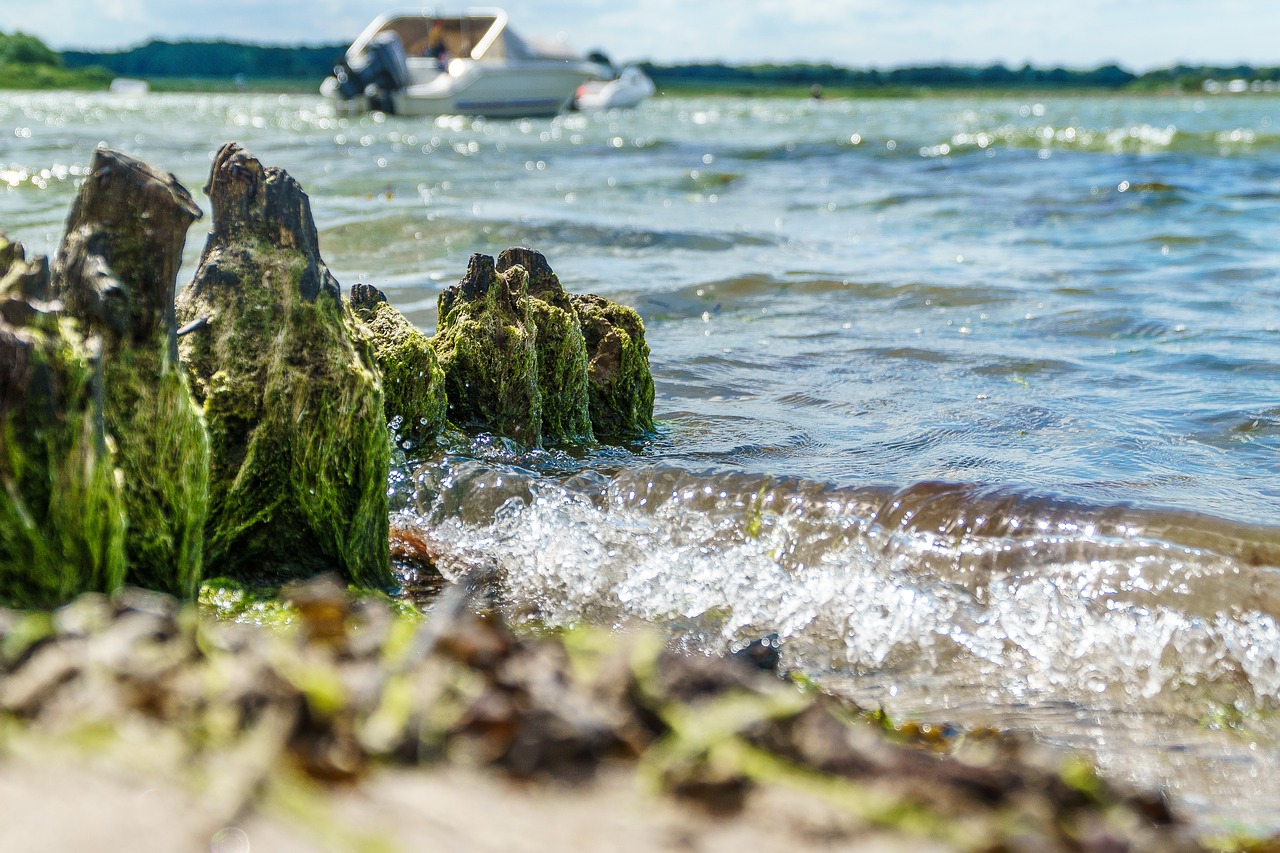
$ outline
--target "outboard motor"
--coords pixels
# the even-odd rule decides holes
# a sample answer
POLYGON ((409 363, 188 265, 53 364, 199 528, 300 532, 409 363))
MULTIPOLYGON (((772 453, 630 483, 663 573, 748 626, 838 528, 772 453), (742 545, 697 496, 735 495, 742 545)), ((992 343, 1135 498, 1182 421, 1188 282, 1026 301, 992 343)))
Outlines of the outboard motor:
POLYGON ((333 76, 337 82, 337 90, 343 99, 350 100, 363 94, 365 85, 359 74, 344 62, 335 66, 333 70, 333 76))
POLYGON ((366 49, 366 54, 369 58, 365 71, 366 82, 389 94, 407 87, 410 81, 406 55, 401 38, 395 32, 387 31, 378 34, 372 39, 366 49))
POLYGON ((408 86, 410 79, 406 57, 401 39, 395 32, 387 31, 377 34, 359 55, 335 67, 334 74, 338 84, 337 89, 343 98, 351 99, 364 95, 369 98, 371 108, 391 112, 392 94, 408 86))
POLYGON ((601 51, 597 50, 587 54, 586 59, 590 62, 600 65, 605 69, 606 75, 606 79, 614 79, 617 75, 616 69, 607 55, 601 51))

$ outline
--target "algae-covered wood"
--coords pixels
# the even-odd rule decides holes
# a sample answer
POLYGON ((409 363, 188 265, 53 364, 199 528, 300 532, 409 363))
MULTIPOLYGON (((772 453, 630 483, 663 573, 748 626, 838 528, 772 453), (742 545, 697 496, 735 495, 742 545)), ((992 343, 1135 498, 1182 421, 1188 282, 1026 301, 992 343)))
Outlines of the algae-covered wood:
POLYGON ((212 450, 211 503, 207 528, 209 573, 262 582, 309 576, 325 570, 337 570, 351 582, 372 587, 390 587, 387 487, 391 451, 381 383, 370 345, 341 298, 338 284, 319 255, 318 239, 307 196, 288 172, 266 166, 233 142, 218 151, 208 185, 214 223, 194 279, 178 299, 179 320, 200 326, 181 340, 181 354, 207 422, 212 450))
POLYGON ((447 403, 444 384, 444 373, 427 336, 390 304, 383 293, 371 285, 357 284, 351 288, 351 308, 356 317, 372 334, 374 356, 382 377, 386 419, 402 449, 409 451, 416 450, 439 434, 445 423, 447 403))
POLYGON ((125 549, 130 583, 193 598, 201 576, 208 489, 209 452, 204 427, 178 366, 174 306, 175 281, 188 228, 201 214, 187 190, 172 176, 121 153, 101 147, 94 152, 89 172, 72 206, 53 277, 55 293, 86 332, 101 338, 103 349, 105 430, 114 438, 128 522, 125 549))
POLYGON ((115 590, 123 581, 125 520, 122 490, 105 435, 103 413, 103 378, 98 339, 86 339, 59 315, 57 304, 49 301, 49 271, 45 258, 26 259, 22 247, 0 236, 0 604, 21 607, 55 607, 82 592, 115 590))

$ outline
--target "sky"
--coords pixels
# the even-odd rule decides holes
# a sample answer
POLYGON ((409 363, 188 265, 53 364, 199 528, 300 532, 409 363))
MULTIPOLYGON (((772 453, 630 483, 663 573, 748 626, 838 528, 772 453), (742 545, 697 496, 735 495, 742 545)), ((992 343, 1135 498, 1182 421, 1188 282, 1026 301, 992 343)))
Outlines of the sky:
MULTIPOLYGON (((694 61, 753 62, 828 62, 854 68, 885 68, 924 63, 1033 65, 1090 68, 1113 62, 1136 72, 1175 64, 1280 65, 1280 0, 909 0, 528 0, 508 0, 503 4, 517 33, 535 37, 561 37, 579 51, 601 49, 616 61, 650 60, 669 64, 694 61)), ((119 49, 155 39, 224 39, 271 44, 350 42, 377 14, 399 7, 379 0, 0 0, 0 29, 34 34, 56 49, 119 49)), ((466 8, 460 3, 440 10, 466 8)))

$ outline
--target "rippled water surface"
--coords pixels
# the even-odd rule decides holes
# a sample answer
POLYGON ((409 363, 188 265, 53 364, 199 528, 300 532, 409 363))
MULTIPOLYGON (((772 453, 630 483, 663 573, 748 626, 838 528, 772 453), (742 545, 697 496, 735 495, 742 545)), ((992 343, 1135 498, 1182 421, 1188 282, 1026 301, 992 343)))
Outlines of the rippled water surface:
MULTIPOLYGON (((434 329, 436 294, 461 276, 469 255, 525 243, 544 252, 570 291, 599 293, 638 307, 647 325, 661 427, 654 439, 624 448, 530 452, 487 437, 433 454, 414 449, 392 475, 397 523, 430 537, 452 572, 487 563, 505 566, 508 606, 544 621, 659 622, 692 646, 718 649, 767 630, 783 636, 786 660, 857 700, 902 715, 1024 729, 1049 742, 1091 751, 1112 776, 1162 786, 1207 829, 1280 830, 1280 236, 1280 104, 1274 96, 820 101, 657 98, 633 112, 510 122, 337 119, 314 97, 5 95, 0 104, 0 227, 35 251, 54 252, 76 183, 100 141, 151 161, 199 191, 217 145, 232 138, 299 179, 311 196, 326 261, 342 283, 372 282, 426 331, 434 329)), ((188 238, 189 269, 204 239, 199 223, 188 238)))

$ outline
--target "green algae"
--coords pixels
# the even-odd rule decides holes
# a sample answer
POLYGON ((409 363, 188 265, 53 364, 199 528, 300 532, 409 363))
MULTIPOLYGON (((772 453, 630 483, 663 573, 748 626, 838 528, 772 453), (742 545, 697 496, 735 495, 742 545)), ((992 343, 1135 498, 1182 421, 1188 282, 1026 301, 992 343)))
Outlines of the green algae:
POLYGON ((0 635, 0 670, 9 671, 13 665, 25 656, 30 649, 55 636, 56 629, 51 612, 46 610, 29 610, 19 614, 0 635))
POLYGON ((21 245, 10 241, 6 236, 0 233, 0 279, 4 278, 9 271, 15 260, 22 260, 21 254, 23 251, 21 245))
POLYGON ((262 799, 271 813, 289 817, 297 826, 306 828, 307 835, 323 848, 338 849, 355 853, 398 853, 404 849, 388 836, 389 830, 385 827, 353 826, 343 820, 339 810, 335 810, 325 788, 298 773, 278 770, 269 779, 262 792, 262 799))
POLYGON ((444 373, 449 419, 460 426, 486 429, 515 439, 529 446, 539 446, 542 432, 542 402, 538 379, 536 336, 528 295, 528 275, 522 267, 514 267, 499 275, 490 256, 474 254, 462 281, 440 294, 437 331, 431 342, 444 373))
POLYGON ((386 418, 401 448, 421 445, 436 437, 445 426, 447 405, 443 370, 427 337, 400 312, 388 303, 384 294, 372 286, 356 284, 351 290, 351 306, 354 315, 372 334, 373 355, 382 377, 386 418))
POLYGON ((553 445, 594 443, 594 435, 589 411, 586 377, 587 362, 585 344, 576 315, 542 299, 530 299, 530 314, 537 331, 538 381, 542 399, 542 437, 544 443, 553 445))
POLYGON ((119 352, 105 363, 106 417, 124 473, 124 496, 128 527, 126 538, 127 578, 130 584, 171 593, 186 600, 194 598, 201 577, 209 490, 209 445, 204 425, 183 377, 168 360, 167 355, 152 349, 119 352))
POLYGON ((445 371, 450 420, 461 426, 484 429, 514 438, 528 446, 592 443, 599 438, 630 439, 651 433, 654 391, 642 321, 634 310, 597 296, 567 294, 543 254, 520 247, 504 250, 496 263, 486 255, 473 255, 463 280, 440 295, 437 333, 431 341, 445 371))
POLYGON ((640 438, 653 432, 654 387, 648 359, 650 349, 645 341, 643 321, 635 310, 595 295, 571 295, 570 299, 581 324, 589 357, 588 376, 591 421, 597 438, 640 438))
POLYGON ((103 379, 98 340, 84 338, 72 325, 59 317, 55 306, 42 300, 48 285, 48 270, 43 258, 27 263, 20 246, 3 239, 3 270, 0 274, 0 602, 8 606, 41 608, 57 606, 86 591, 112 591, 122 584, 125 572, 124 546, 126 525, 121 481, 114 464, 103 422, 103 379))
POLYGON ((274 588, 254 588, 230 578, 218 577, 206 579, 201 583, 197 599, 200 615, 217 621, 257 625, 280 631, 295 627, 299 617, 297 610, 288 603, 278 598, 274 588))
POLYGON ((352 333, 360 329, 318 253, 318 240, 307 197, 285 171, 266 167, 238 146, 230 143, 218 153, 208 188, 215 221, 194 279, 178 299, 179 320, 200 326, 181 339, 181 356, 208 425, 212 462, 206 552, 208 572, 256 583, 279 583, 332 570, 358 585, 385 588, 394 584, 389 557, 389 515, 386 489, 391 457, 381 383, 369 339, 352 333))
POLYGON ((193 599, 201 574, 208 492, 209 450, 203 422, 188 390, 177 359, 174 308, 175 281, 188 226, 200 215, 197 205, 175 179, 120 153, 98 148, 91 163, 90 173, 73 204, 54 276, 55 291, 85 330, 103 340, 104 418, 106 431, 115 439, 116 461, 122 472, 124 509, 128 522, 125 541, 128 583, 193 599))
POLYGON ((747 518, 744 530, 746 537, 753 539, 759 539, 763 529, 764 508, 771 478, 767 476, 763 479, 759 490, 747 509, 747 518))
POLYGON ((537 378, 541 402, 542 442, 550 445, 594 443, 594 436, 589 408, 587 347, 581 326, 568 295, 542 254, 528 248, 509 248, 499 255, 495 269, 501 275, 519 265, 527 272, 530 317, 536 330, 537 378))
POLYGON ((184 340, 182 350, 207 419, 213 458, 208 536, 208 562, 212 570, 238 578, 283 580, 340 568, 353 581, 389 586, 388 520, 384 484, 391 457, 376 373, 344 331, 341 306, 328 299, 309 302, 298 296, 296 260, 259 251, 253 271, 212 259, 206 273, 241 274, 240 301, 216 310, 194 287, 180 309, 190 317, 218 311, 206 328, 184 340), (290 351, 312 356, 291 364, 290 351))

